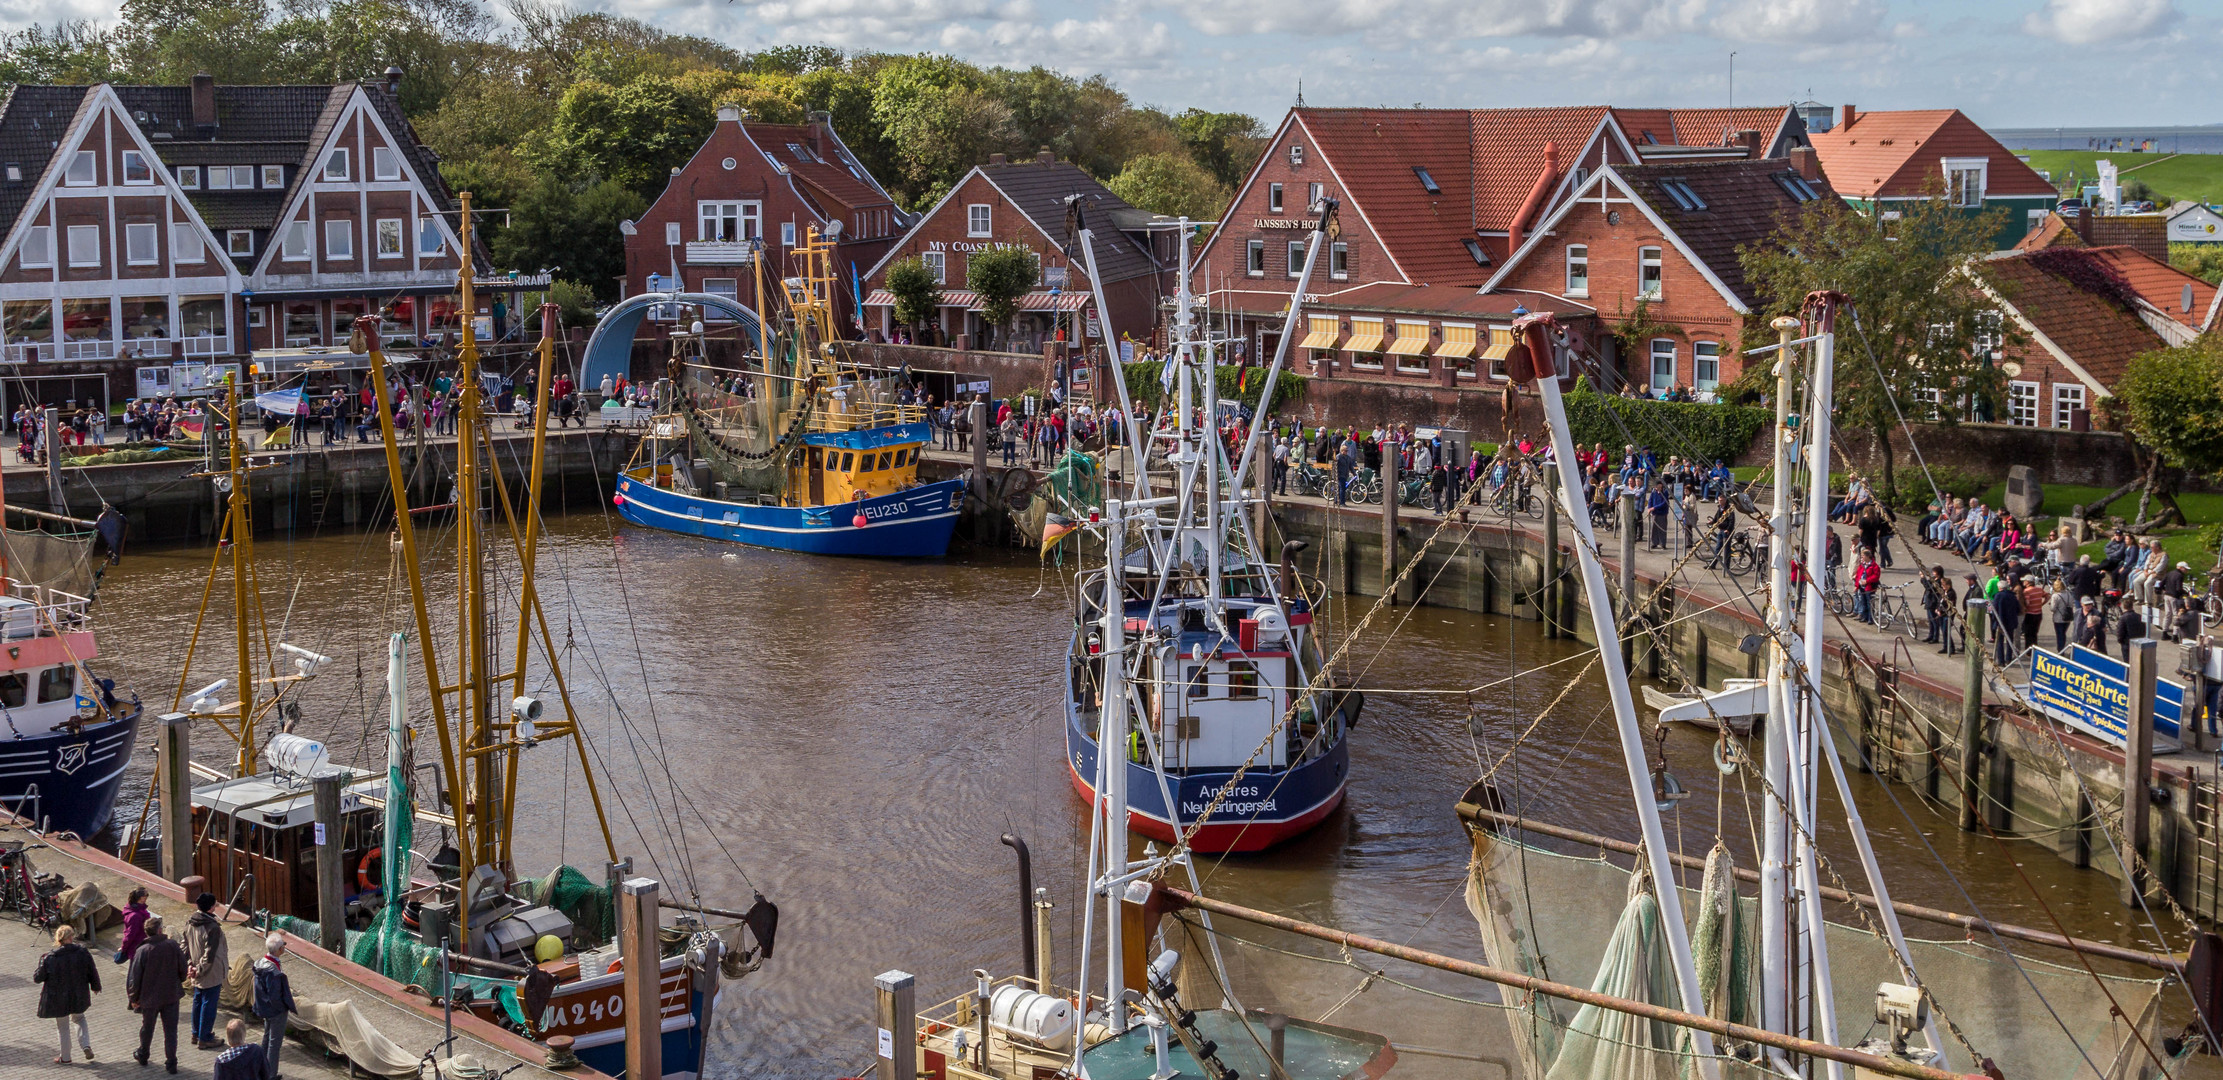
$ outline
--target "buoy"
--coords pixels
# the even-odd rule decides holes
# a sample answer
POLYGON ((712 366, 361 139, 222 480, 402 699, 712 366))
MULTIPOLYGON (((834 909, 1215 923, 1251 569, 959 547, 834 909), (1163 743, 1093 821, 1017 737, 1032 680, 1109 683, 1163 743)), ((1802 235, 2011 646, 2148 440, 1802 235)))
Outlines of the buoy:
POLYGON ((619 506, 623 506, 626 501, 623 494, 613 495, 613 505, 619 506))
POLYGON ((535 942, 534 953, 536 960, 543 962, 561 959, 564 947, 561 939, 553 935, 543 935, 535 942))
POLYGON ((857 528, 861 529, 867 527, 869 521, 865 514, 860 512, 853 517, 853 525, 857 528))

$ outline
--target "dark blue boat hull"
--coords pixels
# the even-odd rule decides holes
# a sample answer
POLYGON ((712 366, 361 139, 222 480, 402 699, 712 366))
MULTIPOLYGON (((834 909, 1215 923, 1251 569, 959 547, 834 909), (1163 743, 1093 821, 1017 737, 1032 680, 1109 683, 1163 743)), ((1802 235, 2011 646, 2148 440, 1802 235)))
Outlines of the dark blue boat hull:
POLYGON ((116 720, 84 725, 77 731, 59 731, 14 738, 0 737, 0 808, 20 814, 46 831, 68 832, 91 838, 108 824, 124 774, 131 761, 143 712, 136 705, 116 720))
POLYGON ((962 505, 964 479, 925 483, 894 494, 821 507, 785 507, 735 503, 658 488, 637 470, 620 478, 617 502, 621 517, 634 524, 712 539, 810 554, 888 558, 938 558, 945 555, 962 505), (861 513, 868 522, 861 528, 854 523, 861 513))

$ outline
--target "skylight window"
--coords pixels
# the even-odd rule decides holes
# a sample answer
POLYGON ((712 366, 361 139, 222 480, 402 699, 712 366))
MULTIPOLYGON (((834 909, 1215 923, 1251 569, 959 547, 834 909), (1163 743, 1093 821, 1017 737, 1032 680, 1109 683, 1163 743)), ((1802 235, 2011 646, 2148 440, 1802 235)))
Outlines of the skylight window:
POLYGON ((1411 168, 1426 192, 1432 195, 1438 195, 1443 192, 1426 167, 1416 165, 1411 168))
POLYGON ((1687 212, 1706 210, 1707 205, 1684 180, 1677 178, 1659 180, 1659 188, 1674 201, 1680 210, 1687 212))
POLYGON ((1803 203, 1812 201, 1820 197, 1818 191, 1798 173, 1789 171, 1776 175, 1775 180, 1796 202, 1803 203))
POLYGON ((1460 241, 1469 254, 1479 266, 1487 266, 1491 265, 1489 257, 1477 240, 1472 238, 1464 238, 1460 241))

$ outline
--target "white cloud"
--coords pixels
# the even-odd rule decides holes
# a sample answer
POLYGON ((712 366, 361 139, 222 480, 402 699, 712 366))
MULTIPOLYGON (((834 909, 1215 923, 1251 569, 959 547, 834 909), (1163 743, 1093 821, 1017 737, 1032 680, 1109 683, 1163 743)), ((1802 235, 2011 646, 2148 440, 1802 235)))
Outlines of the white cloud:
POLYGON ((2159 28, 2166 22, 2179 16, 2172 0, 2049 0, 2043 10, 2026 15, 2022 26, 2026 33, 2076 45, 2143 36, 2159 28))
POLYGON ((1190 23, 1207 34, 1224 35, 1282 32, 1308 36, 1363 34, 1372 38, 1437 39, 1447 36, 1493 38, 1528 36, 1605 38, 1658 37, 1695 28, 1706 7, 1706 0, 1556 0, 1542 4, 1530 0, 1216 0, 1179 9, 1190 23))
POLYGON ((1882 0, 1732 0, 1707 22, 1714 34, 1732 41, 1791 44, 1852 42, 1879 35, 1888 7, 1882 0))

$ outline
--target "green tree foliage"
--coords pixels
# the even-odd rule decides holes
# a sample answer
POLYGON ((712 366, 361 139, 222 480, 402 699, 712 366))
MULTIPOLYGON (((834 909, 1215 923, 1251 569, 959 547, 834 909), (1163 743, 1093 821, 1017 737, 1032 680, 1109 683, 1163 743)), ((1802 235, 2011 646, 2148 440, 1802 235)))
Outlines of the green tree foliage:
POLYGON ((1010 108, 988 92, 986 75, 978 69, 949 57, 921 56, 896 59, 880 72, 875 91, 872 111, 894 157, 895 175, 882 180, 893 183, 916 205, 930 204, 994 149, 1001 149, 1009 139, 1010 108))
MULTIPOLYGON (((1996 310, 1969 276, 2001 227, 2004 210, 1969 216, 1938 197, 1894 203, 1901 217, 1883 222, 1835 202, 1817 202, 1788 214, 1768 240, 1740 252, 1746 276, 1767 301, 1761 316, 1798 315, 1811 291, 1834 290, 1849 295, 1853 311, 1840 318, 1834 381, 1835 423, 1868 432, 1883 452, 1883 492, 1895 492, 1895 463, 1888 435, 1902 414, 1922 419, 1921 394, 1935 390, 1948 402, 1964 402, 1995 412, 2003 390, 2004 375, 1973 347, 1978 334, 2000 328, 1996 310)), ((1768 363, 1751 363, 1745 377, 1773 392, 1768 363)), ((1947 407, 1934 419, 1953 424, 1960 410, 1947 407)))
POLYGON ((580 284, 604 300, 617 299, 618 280, 624 273, 624 254, 619 222, 637 217, 648 203, 615 179, 573 184, 556 177, 543 175, 515 198, 511 225, 490 239, 489 245, 497 265, 527 271, 552 270, 561 278, 580 284))
POLYGON ((1169 153, 1158 153, 1131 159, 1121 172, 1105 185, 1129 204, 1160 214, 1203 221, 1214 220, 1229 203, 1229 190, 1215 179, 1205 168, 1189 158, 1169 153))
POLYGON ((911 326, 922 324, 934 316, 941 299, 941 288, 933 273, 921 258, 914 256, 899 260, 890 266, 885 276, 886 287, 895 298, 894 317, 897 322, 911 326))
POLYGON ((1602 443, 1616 448, 1625 444, 1633 432, 1639 441, 1647 441, 1653 433, 1672 433, 1672 443, 1655 447, 1660 453, 1691 457, 1707 468, 1716 460, 1735 463, 1774 420, 1773 409, 1738 405, 1664 401, 1611 397, 1597 393, 1584 378, 1563 399, 1572 438, 1580 444, 1602 443))
POLYGON ((594 290, 575 282, 563 280, 554 280, 546 295, 547 301, 556 303, 560 309, 560 321, 565 328, 582 327, 591 327, 595 321, 596 298, 594 290))
POLYGON ((1001 330, 1008 330, 1016 314, 1018 299, 1034 287, 1038 274, 1038 263, 1034 252, 1024 247, 1003 246, 969 254, 967 260, 967 288, 978 295, 985 321, 1001 330))
POLYGON ((2169 261, 2172 266, 2212 284, 2223 284, 2223 243, 2170 243, 2169 248, 2169 261))
POLYGON ((115 60, 112 34, 93 23, 84 21, 63 21, 50 28, 33 24, 24 30, 0 34, 0 80, 9 83, 87 83, 113 80, 120 77, 115 60))
POLYGON ((1231 190, 1242 182, 1263 150, 1266 134, 1256 119, 1240 113, 1217 113, 1191 108, 1176 118, 1181 143, 1193 159, 1221 184, 1231 190))
POLYGON ((2115 406, 2129 432, 2167 465, 2202 476, 2223 475, 2223 345, 2209 337, 2189 345, 2151 352, 2132 360, 2115 386, 2115 406))
MULTIPOLYGON (((1259 367, 1243 368, 1232 364, 1215 367, 1216 390, 1221 400, 1242 403, 1256 412, 1264 391, 1264 369, 1259 367)), ((1129 394, 1145 406, 1156 407, 1166 400, 1162 381, 1164 360, 1148 360, 1123 363, 1124 376, 1129 394)), ((1307 377, 1285 369, 1276 381, 1272 409, 1277 412, 1301 400, 1306 393, 1307 377)))

